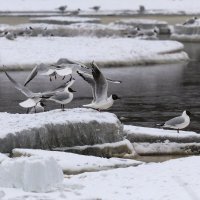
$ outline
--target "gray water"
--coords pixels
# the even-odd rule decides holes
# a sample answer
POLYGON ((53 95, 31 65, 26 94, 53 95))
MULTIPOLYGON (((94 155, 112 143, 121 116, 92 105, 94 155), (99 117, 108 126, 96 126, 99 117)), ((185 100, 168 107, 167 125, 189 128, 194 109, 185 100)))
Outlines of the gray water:
MULTIPOLYGON (((185 129, 199 132, 200 126, 198 122, 200 118, 200 95, 199 91, 200 85, 200 68, 199 64, 200 54, 200 45, 192 43, 185 43, 185 49, 189 54, 192 59, 189 63, 184 63, 165 65, 155 65, 122 67, 102 69, 107 77, 122 80, 122 85, 109 83, 109 94, 114 93, 121 97, 121 100, 116 101, 113 107, 108 111, 115 113, 121 120, 125 124, 129 124, 148 127, 155 127, 155 124, 163 122, 182 113, 185 109, 189 110, 195 115, 191 117, 191 125, 185 129)), ((18 103, 26 99, 25 96, 15 89, 4 74, 0 73, 0 112, 25 113, 25 109, 21 108, 18 103)), ((91 91, 89 85, 83 81, 80 77, 76 76, 76 82, 72 88, 77 91, 75 94, 74 100, 65 107, 69 108, 80 107, 84 104, 90 103, 92 99, 91 91)), ((50 82, 48 77, 38 76, 30 83, 29 87, 33 92, 43 91, 55 88, 62 82, 60 79, 50 82)), ((26 77, 29 72, 9 72, 11 76, 19 82, 23 83, 26 77)), ((47 110, 59 108, 58 104, 51 102, 47 102, 47 110)))

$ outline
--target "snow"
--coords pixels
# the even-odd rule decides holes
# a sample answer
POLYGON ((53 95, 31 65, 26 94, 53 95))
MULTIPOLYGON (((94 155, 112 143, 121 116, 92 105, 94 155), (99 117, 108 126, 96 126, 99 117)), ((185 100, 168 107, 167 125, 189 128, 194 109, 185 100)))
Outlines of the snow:
POLYGON ((183 138, 191 136, 198 137, 198 136, 200 137, 196 132, 183 131, 181 130, 178 134, 176 130, 167 130, 156 128, 141 127, 137 126, 128 125, 124 125, 124 130, 125 134, 129 135, 133 134, 140 135, 146 135, 153 136, 162 137, 164 138, 168 136, 176 136, 178 138, 183 138))
POLYGON ((67 177, 64 180, 63 184, 56 189, 47 193, 28 193, 16 188, 0 188, 0 193, 3 197, 3 200, 14 199, 33 199, 37 200, 44 199, 58 199, 56 200, 67 199, 79 200, 82 199, 100 199, 104 200, 111 199, 122 200, 129 199, 148 200, 152 199, 155 200, 166 199, 174 200, 178 199, 185 200, 198 199, 200 198, 199 183, 200 175, 199 170, 200 160, 200 156, 195 156, 191 157, 171 160, 166 162, 158 163, 152 163, 140 165, 137 167, 133 167, 109 170, 107 171, 93 172, 67 177))
POLYGON ((89 11, 95 13, 97 13, 89 8, 97 5, 101 7, 99 12, 106 11, 132 10, 138 10, 140 5, 144 6, 146 10, 153 13, 160 12, 178 13, 178 12, 195 13, 199 13, 199 0, 162 0, 162 4, 160 0, 156 0, 152 1, 146 0, 135 1, 129 0, 118 1, 114 0, 100 0, 96 1, 92 0, 84 0, 84 2, 81 0, 77 0, 73 1, 69 0, 42 0, 44 1, 38 0, 14 0, 16 1, 10 0, 1 0, 1 11, 58 11, 58 7, 62 5, 68 5, 67 10, 75 10, 79 8, 83 11, 89 11))
POLYGON ((41 158, 36 156, 35 157, 23 158, 7 159, 0 163, 0 187, 22 188, 24 191, 41 192, 48 192, 52 190, 52 188, 61 183, 62 183, 64 176, 63 178, 63 173, 61 169, 53 158, 49 157, 45 158, 45 157, 41 158))
POLYGON ((40 17, 30 18, 29 20, 32 22, 37 21, 35 22, 40 22, 44 23, 42 22, 48 23, 46 22, 51 23, 51 22, 53 23, 57 23, 61 22, 66 24, 75 23, 80 23, 91 22, 95 23, 100 22, 100 19, 98 18, 89 18, 83 17, 85 18, 77 17, 68 17, 64 16, 66 17, 58 16, 52 16, 50 17, 40 17))
POLYGON ((8 159, 10 158, 7 156, 7 155, 0 153, 0 164, 3 160, 8 159))
POLYGON ((136 166, 140 164, 142 164, 142 162, 134 160, 117 158, 104 158, 92 156, 78 155, 78 154, 62 152, 52 151, 39 150, 27 149, 14 149, 12 154, 19 156, 19 155, 26 156, 37 156, 45 158, 50 157, 54 158, 62 169, 65 174, 76 174, 86 172, 97 171, 108 170, 106 169, 120 168, 132 166, 136 166))
POLYGON ((170 142, 166 140, 164 143, 133 143, 134 150, 141 156, 147 155, 145 156, 154 155, 192 155, 199 154, 200 144, 198 143, 180 143, 170 142))
MULTIPOLYGON (((0 49, 0 65, 9 65, 10 68, 22 68, 16 65, 29 65, 43 62, 48 63, 56 62, 60 57, 65 57, 86 63, 95 60, 95 62, 106 65, 127 64, 125 65, 135 64, 158 63, 169 63, 188 60, 188 55, 183 51, 184 47, 181 43, 174 41, 150 41, 127 38, 108 38, 74 37, 63 38, 59 37, 35 37, 23 38, 19 37, 13 41, 8 40, 5 38, 0 38, 0 44, 5 47, 0 49), (79 50, 77 54, 77 49, 79 50)), ((23 68, 29 67, 31 66, 23 66, 23 68)))
POLYGON ((46 123, 47 124, 58 124, 79 123, 86 123, 86 124, 92 121, 93 122, 97 121, 99 123, 118 123, 118 119, 115 115, 111 113, 105 112, 100 113, 100 112, 91 109, 80 108, 76 108, 72 109, 67 109, 64 111, 58 110, 54 110, 46 112, 33 114, 13 114, 0 112, 0 117, 1 122, 0 129, 0 138, 4 138, 5 137, 9 134, 14 134, 24 130, 31 130, 29 129, 44 127, 46 123))

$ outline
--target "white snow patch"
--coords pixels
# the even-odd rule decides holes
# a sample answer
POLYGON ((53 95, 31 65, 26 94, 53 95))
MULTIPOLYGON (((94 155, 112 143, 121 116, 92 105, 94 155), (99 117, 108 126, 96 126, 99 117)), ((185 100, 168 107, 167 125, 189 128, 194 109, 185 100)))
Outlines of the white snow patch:
MULTIPOLYGON (((20 67, 15 65, 22 65, 33 64, 44 62, 51 63, 56 61, 62 57, 67 57, 71 59, 76 60, 83 62, 90 62, 94 60, 101 63, 108 64, 115 64, 120 62, 124 63, 133 64, 158 63, 167 63, 176 62, 182 60, 188 60, 188 55, 183 51, 185 47, 181 43, 174 41, 147 41, 135 39, 127 38, 106 38, 72 37, 65 38, 61 37, 35 37, 23 38, 19 37, 13 41, 8 40, 5 38, 0 38, 0 44, 5 47, 0 49, 0 65, 13 65, 17 68, 20 67)), ((28 66, 24 66, 25 69, 28 66)))
POLYGON ((36 157, 35 155, 35 157, 25 158, 5 159, 0 165, 0 187, 22 188, 24 191, 41 192, 46 192, 51 191, 53 187, 57 186, 58 184, 62 183, 63 179, 63 173, 61 169, 53 158, 49 157, 45 158, 36 157))
POLYGON ((128 159, 114 158, 103 158, 92 156, 79 155, 77 154, 64 152, 50 151, 44 150, 24 149, 14 149, 13 152, 14 155, 33 156, 38 156, 46 158, 48 157, 52 157, 56 160, 58 164, 66 174, 75 174, 90 171, 98 171, 115 168, 123 167, 136 166, 140 164, 142 164, 142 162, 128 159))
POLYGON ((100 112, 91 109, 79 108, 75 108, 73 109, 66 109, 64 112, 60 110, 53 110, 48 112, 32 114, 16 114, 4 113, 0 113, 0 118, 1 122, 0 129, 0 138, 2 138, 6 137, 10 133, 14 134, 23 130, 27 130, 33 128, 38 128, 42 127, 46 124, 67 124, 68 122, 73 123, 81 122, 88 123, 92 121, 96 121, 99 123, 118 123, 118 119, 115 115, 111 113, 105 112, 100 113, 100 112))
POLYGON ((3 160, 8 159, 10 158, 7 156, 7 155, 0 153, 0 164, 3 160))

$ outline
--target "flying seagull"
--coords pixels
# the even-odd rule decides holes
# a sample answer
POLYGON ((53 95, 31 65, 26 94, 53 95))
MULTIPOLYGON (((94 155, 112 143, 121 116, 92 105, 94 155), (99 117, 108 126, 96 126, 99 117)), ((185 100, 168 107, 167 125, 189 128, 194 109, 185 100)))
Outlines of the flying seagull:
POLYGON ((95 62, 93 62, 91 63, 92 69, 92 75, 83 72, 77 71, 77 72, 85 81, 89 83, 92 88, 93 100, 90 104, 84 105, 82 106, 91 108, 101 111, 99 110, 104 110, 109 108, 113 105, 114 101, 115 100, 120 99, 116 94, 112 94, 109 98, 107 95, 108 89, 108 82, 101 71, 100 70, 95 62))
POLYGON ((189 111, 185 110, 186 111, 183 111, 182 115, 171 119, 160 125, 163 128, 169 128, 177 130, 178 134, 179 132, 179 130, 186 128, 190 123, 190 117, 191 113, 189 111))
POLYGON ((100 6, 94 6, 89 8, 92 9, 97 12, 98 10, 99 12, 100 6))
POLYGON ((35 66, 30 73, 26 79, 24 85, 25 86, 32 80, 33 80, 38 73, 41 75, 45 75, 50 77, 50 82, 52 79, 52 77, 55 77, 56 80, 57 75, 61 76, 64 79, 66 75, 71 75, 73 71, 77 70, 79 68, 83 68, 88 69, 88 67, 82 63, 72 60, 65 58, 61 58, 54 64, 49 66, 42 63, 40 64, 35 66))

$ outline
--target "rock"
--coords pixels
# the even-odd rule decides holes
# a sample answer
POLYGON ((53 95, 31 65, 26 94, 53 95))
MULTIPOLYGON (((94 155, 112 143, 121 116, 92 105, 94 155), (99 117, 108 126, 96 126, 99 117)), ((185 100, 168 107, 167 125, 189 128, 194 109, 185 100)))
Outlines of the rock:
POLYGON ((31 114, 18 114, 0 113, 1 124, 0 127, 0 152, 5 153, 9 153, 15 148, 29 148, 46 149, 50 149, 58 147, 69 147, 86 145, 90 145, 116 142, 121 141, 123 138, 122 134, 123 126, 116 116, 114 114, 105 112, 100 112, 89 109, 78 108, 76 109, 69 109, 64 112, 60 110, 55 110, 43 113, 31 114))

